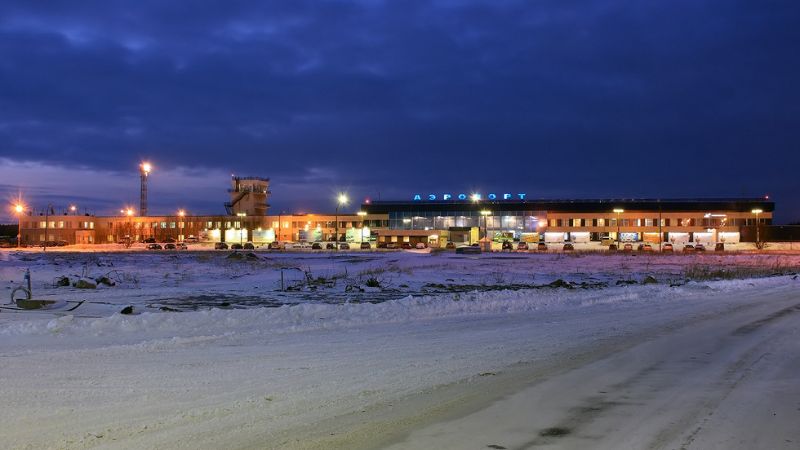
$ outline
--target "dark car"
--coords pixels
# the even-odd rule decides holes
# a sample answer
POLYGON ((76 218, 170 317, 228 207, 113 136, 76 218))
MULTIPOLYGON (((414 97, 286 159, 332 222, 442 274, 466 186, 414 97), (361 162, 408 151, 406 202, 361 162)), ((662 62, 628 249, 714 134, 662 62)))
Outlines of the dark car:
POLYGON ((255 248, 254 244, 250 242, 243 244, 243 249, 248 250, 254 250, 255 248))
POLYGON ((178 250, 187 250, 188 248, 186 244, 184 243, 179 243, 175 245, 178 250))
MULTIPOLYGON (((280 242, 276 241, 274 241, 270 243, 269 242, 268 249, 273 250, 279 250, 281 249, 281 245, 280 242)), ((312 244, 312 249, 314 248, 312 244)))
POLYGON ((702 252, 706 251, 706 249, 704 245, 702 244, 696 244, 695 247, 695 251, 698 252, 702 252))
POLYGON ((641 249, 640 250, 640 251, 647 252, 653 252, 653 248, 651 244, 643 244, 641 249))
POLYGON ((455 249, 456 247, 454 242, 447 242, 446 246, 444 247, 447 249, 455 249))
POLYGON ((615 252, 619 249, 618 248, 616 244, 611 244, 607 247, 609 247, 609 251, 615 252))
POLYGON ((547 243, 541 242, 537 244, 537 250, 540 251, 547 251, 548 249, 548 248, 546 244, 547 243))
POLYGON ((148 244, 146 248, 149 250, 161 250, 162 248, 162 246, 158 244, 152 243, 150 244, 148 244))
POLYGON ((376 247, 379 249, 383 249, 388 248, 388 243, 384 242, 378 242, 376 247))
POLYGON ((176 250, 176 244, 172 243, 168 243, 164 245, 164 249, 167 250, 176 250))
POLYGON ((150 237, 143 240, 143 243, 149 244, 154 243, 156 243, 156 239, 154 237, 150 237))
POLYGON ((715 251, 723 251, 725 250, 724 243, 720 242, 719 242, 715 244, 715 251))
POLYGON ((572 243, 565 243, 563 246, 563 251, 574 251, 574 247, 572 243))
POLYGON ((165 243, 175 243, 177 242, 175 238, 169 237, 164 240, 165 243))
POLYGON ((502 242, 501 249, 504 251, 508 250, 509 251, 513 250, 513 243, 509 241, 506 240, 502 242))
POLYGON ((662 246, 662 252, 673 252, 674 250, 673 244, 669 243, 664 243, 662 246))
POLYGON ((350 250, 350 245, 347 243, 342 243, 339 245, 339 249, 344 250, 350 250))
POLYGON ((694 246, 690 244, 686 244, 685 246, 684 244, 683 251, 685 253, 693 253, 695 250, 694 246))
POLYGON ((633 251, 633 245, 630 243, 625 243, 623 246, 623 251, 625 252, 629 252, 633 251))
POLYGON ((371 246, 369 242, 361 242, 360 247, 360 249, 364 250, 368 250, 371 249, 371 246))
POLYGON ((402 249, 411 249, 412 247, 411 243, 407 242, 403 242, 401 246, 402 249))
POLYGON ((523 251, 524 250, 529 250, 529 247, 527 242, 519 242, 517 246, 517 250, 523 251))
POLYGON ((481 250, 479 246, 478 246, 468 245, 470 246, 465 246, 457 247, 455 251, 457 255, 458 254, 480 254, 481 250))
MULTIPOLYGON (((314 250, 321 250, 322 248, 321 244, 318 242, 314 242, 311 247, 313 251, 314 250)), ((271 246, 270 248, 272 248, 271 246)))
POLYGON ((337 248, 336 247, 334 243, 330 242, 327 243, 325 248, 329 250, 333 250, 337 248))
POLYGON ((235 244, 231 244, 230 248, 233 250, 241 250, 243 249, 243 245, 242 244, 234 243, 235 244))
POLYGON ((226 250, 229 248, 227 244, 223 242, 217 242, 216 244, 215 242, 214 249, 217 250, 226 250))

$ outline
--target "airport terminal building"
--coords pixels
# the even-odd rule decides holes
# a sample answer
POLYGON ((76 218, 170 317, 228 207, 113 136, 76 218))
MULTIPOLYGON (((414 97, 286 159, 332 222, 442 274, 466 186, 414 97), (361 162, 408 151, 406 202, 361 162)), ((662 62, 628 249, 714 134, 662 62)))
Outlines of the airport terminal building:
POLYGON ((180 211, 164 216, 141 216, 128 207, 115 216, 98 216, 67 211, 28 212, 20 216, 21 242, 25 245, 48 243, 82 244, 139 242, 152 239, 161 242, 169 240, 208 243, 220 242, 265 244, 272 242, 319 242, 323 241, 370 242, 378 246, 406 243, 424 243, 433 247, 443 247, 448 243, 469 244, 481 241, 501 242, 506 241, 561 243, 606 242, 610 239, 631 242, 713 243, 718 242, 736 243, 745 240, 743 231, 772 224, 774 203, 764 198, 718 199, 531 199, 525 194, 439 194, 415 195, 406 201, 365 201, 357 212, 314 214, 269 214, 269 179, 256 177, 232 177, 224 215, 190 215, 180 211))
POLYGON ((395 242, 448 241, 459 243, 469 243, 484 238, 494 241, 556 242, 587 242, 608 239, 635 242, 709 243, 720 242, 739 243, 743 228, 771 224, 775 203, 762 198, 724 199, 572 199, 566 200, 530 199, 524 194, 478 194, 440 195, 430 194, 425 196, 415 195, 411 201, 378 201, 362 204, 362 210, 372 215, 386 215, 390 227, 377 239, 395 242))

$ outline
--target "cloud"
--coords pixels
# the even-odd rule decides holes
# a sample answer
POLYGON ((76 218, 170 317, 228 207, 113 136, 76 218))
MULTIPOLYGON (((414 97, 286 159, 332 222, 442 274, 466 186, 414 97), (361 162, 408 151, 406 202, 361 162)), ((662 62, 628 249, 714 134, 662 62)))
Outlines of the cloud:
POLYGON ((152 1, 23 2, 5 1, 0 37, 0 155, 13 162, 33 161, 57 168, 124 173, 142 157, 153 157, 162 169, 269 176, 275 181, 275 204, 325 208, 329 193, 343 187, 358 192, 359 197, 381 192, 404 197, 419 190, 465 189, 473 184, 559 196, 777 195, 779 210, 800 216, 800 200, 795 200, 800 108, 800 60, 798 56, 800 3, 787 1, 751 2, 699 0, 644 2, 631 0, 511 2, 473 1, 384 1, 203 2, 202 7, 152 1))

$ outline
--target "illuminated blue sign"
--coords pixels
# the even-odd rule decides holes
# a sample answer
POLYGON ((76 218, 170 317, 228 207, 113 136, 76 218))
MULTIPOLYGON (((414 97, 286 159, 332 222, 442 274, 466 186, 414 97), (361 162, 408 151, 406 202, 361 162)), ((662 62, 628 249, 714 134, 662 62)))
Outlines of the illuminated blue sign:
MULTIPOLYGON (((479 201, 484 199, 483 194, 477 193, 473 193, 468 195, 464 193, 454 194, 447 193, 439 194, 430 194, 416 194, 412 197, 414 201, 422 201, 423 199, 427 201, 436 201, 438 200, 445 201, 457 199, 462 201, 470 199, 469 200, 479 201)), ((527 194, 523 193, 515 193, 517 194, 507 193, 500 194, 490 193, 485 196, 485 198, 490 201, 501 200, 525 200, 527 194)))

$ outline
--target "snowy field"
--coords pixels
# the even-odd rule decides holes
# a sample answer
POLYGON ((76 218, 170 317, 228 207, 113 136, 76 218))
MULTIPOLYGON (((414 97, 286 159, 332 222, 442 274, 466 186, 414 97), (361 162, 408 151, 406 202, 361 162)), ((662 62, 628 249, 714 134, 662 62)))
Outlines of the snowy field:
POLYGON ((203 252, 155 253, 133 252, 60 253, 0 252, 0 279, 7 294, 0 302, 0 440, 2 448, 455 448, 799 448, 800 391, 795 382, 800 369, 800 255, 791 253, 667 255, 611 254, 487 254, 461 257, 451 253, 257 253, 203 252), (20 311, 6 304, 29 268, 34 299, 57 301, 51 310, 20 311), (70 285, 78 281, 93 284, 103 277, 110 283, 84 290, 70 285), (57 286, 67 276, 70 286, 57 286))

